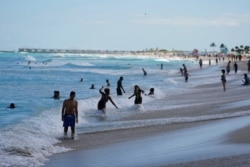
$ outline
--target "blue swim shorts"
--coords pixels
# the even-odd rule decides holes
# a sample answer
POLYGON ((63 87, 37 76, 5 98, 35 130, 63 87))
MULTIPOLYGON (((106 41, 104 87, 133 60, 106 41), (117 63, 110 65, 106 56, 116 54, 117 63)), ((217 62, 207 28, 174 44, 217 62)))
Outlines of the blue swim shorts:
POLYGON ((75 115, 71 114, 68 114, 64 115, 64 121, 63 126, 65 127, 72 126, 70 127, 75 127, 75 115))

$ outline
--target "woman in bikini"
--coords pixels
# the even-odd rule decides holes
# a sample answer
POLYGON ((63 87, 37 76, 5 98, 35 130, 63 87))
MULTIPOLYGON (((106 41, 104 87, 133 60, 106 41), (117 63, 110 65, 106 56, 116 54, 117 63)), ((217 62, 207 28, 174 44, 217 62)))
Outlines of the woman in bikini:
POLYGON ((100 94, 102 95, 101 98, 98 103, 98 110, 102 111, 104 115, 106 111, 106 104, 108 101, 109 100, 118 110, 118 108, 115 103, 114 103, 112 99, 109 95, 110 94, 110 90, 109 88, 105 88, 103 93, 103 90, 102 92, 103 87, 100 89, 99 90, 100 94))
POLYGON ((141 94, 145 93, 144 92, 144 91, 140 89, 141 88, 137 85, 135 85, 134 88, 134 94, 129 97, 129 99, 133 97, 134 95, 135 97, 134 105, 135 104, 142 104, 142 98, 141 94))

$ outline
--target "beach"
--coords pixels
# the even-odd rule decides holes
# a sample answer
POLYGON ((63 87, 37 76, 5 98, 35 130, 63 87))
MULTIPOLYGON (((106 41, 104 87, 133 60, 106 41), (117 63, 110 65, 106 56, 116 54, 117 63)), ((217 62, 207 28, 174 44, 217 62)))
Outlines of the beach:
POLYGON ((187 87, 187 90, 167 96, 164 100, 169 104, 170 108, 141 114, 137 114, 122 118, 121 121, 129 121, 133 120, 140 121, 167 119, 172 120, 168 123, 160 125, 150 125, 142 127, 128 128, 79 134, 75 140, 62 140, 57 146, 71 148, 71 151, 54 155, 50 157, 48 162, 43 166, 66 166, 70 165, 77 166, 173 166, 248 166, 250 163, 250 136, 248 133, 250 129, 249 109, 250 107, 249 92, 249 86, 242 86, 241 81, 247 69, 246 63, 247 59, 238 63, 240 74, 234 74, 232 62, 231 68, 231 72, 227 77, 226 90, 224 93, 220 80, 221 68, 225 68, 227 61, 217 68, 218 78, 209 78, 209 76, 202 76, 202 69, 196 69, 196 71, 190 71, 191 76, 189 80, 192 80, 192 74, 200 75, 199 79, 205 80, 200 85, 193 87, 187 87), (218 80, 218 83, 206 83, 207 78, 214 80, 218 80), (183 121, 176 122, 170 118, 181 118, 183 121), (192 119, 197 117, 197 121, 192 119), (208 150, 209 146, 212 149, 208 150))

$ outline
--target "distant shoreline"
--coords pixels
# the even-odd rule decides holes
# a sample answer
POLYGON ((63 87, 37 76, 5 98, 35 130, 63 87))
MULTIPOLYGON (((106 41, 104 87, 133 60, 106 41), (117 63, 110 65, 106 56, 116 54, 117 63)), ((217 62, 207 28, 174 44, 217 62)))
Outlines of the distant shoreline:
POLYGON ((73 49, 49 49, 31 48, 20 48, 19 47, 18 52, 35 53, 57 53, 79 54, 118 54, 123 55, 127 54, 138 55, 169 55, 167 56, 172 55, 178 54, 179 55, 185 55, 190 54, 193 52, 191 51, 176 51, 158 50, 157 47, 154 51, 153 49, 147 50, 128 51, 124 50, 91 50, 73 49))
POLYGON ((0 54, 1 52, 6 53, 14 53, 16 51, 12 51, 0 50, 0 54))

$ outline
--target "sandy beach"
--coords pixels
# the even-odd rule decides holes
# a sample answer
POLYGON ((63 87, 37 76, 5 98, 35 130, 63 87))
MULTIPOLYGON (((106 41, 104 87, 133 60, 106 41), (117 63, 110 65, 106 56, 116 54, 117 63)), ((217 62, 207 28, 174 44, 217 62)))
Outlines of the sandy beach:
MULTIPOLYGON (((227 89, 224 93, 220 79, 220 69, 226 67, 227 59, 218 68, 218 78, 211 78, 219 81, 215 84, 206 84, 206 77, 201 78, 205 80, 203 84, 195 87, 188 87, 186 91, 181 92, 168 96, 164 100, 170 105, 169 109, 147 112, 123 118, 122 121, 133 120, 163 119, 177 117, 183 118, 183 123, 175 123, 174 122, 168 124, 109 131, 101 132, 78 134, 76 140, 63 140, 57 145, 73 149, 71 151, 51 156, 48 161, 44 166, 48 167, 55 166, 129 166, 181 166, 185 167, 202 166, 219 166, 223 167, 234 166, 250 166, 250 116, 250 105, 249 92, 250 86, 241 86, 241 81, 243 78, 243 73, 247 73, 247 58, 243 61, 237 63, 242 73, 234 74, 232 62, 230 77, 233 76, 226 84, 227 89), (200 118, 199 121, 188 121, 194 116, 200 118)), ((190 79, 192 80, 192 70, 190 79)))

